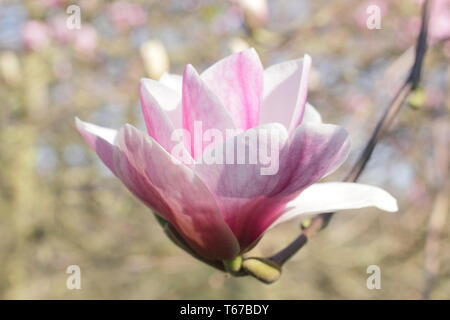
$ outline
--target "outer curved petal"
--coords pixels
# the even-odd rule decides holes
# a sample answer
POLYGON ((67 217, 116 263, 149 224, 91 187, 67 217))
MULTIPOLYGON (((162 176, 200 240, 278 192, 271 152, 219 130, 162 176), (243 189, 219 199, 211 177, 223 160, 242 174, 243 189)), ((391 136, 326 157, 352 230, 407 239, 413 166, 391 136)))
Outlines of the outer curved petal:
MULTIPOLYGON (((159 89, 154 89, 162 85, 151 79, 142 79, 140 85, 140 97, 141 105, 148 133, 153 138, 166 150, 170 152, 177 143, 172 139, 172 135, 174 128, 172 123, 163 108, 158 102, 158 100, 153 96, 152 92, 155 92, 159 89)), ((170 107, 170 101, 168 104, 170 107)))
POLYGON ((174 128, 182 128, 181 98, 180 92, 173 89, 165 84, 161 81, 157 81, 150 79, 145 78, 141 80, 141 87, 143 84, 146 91, 158 104, 162 110, 166 113, 172 124, 174 128))
POLYGON ((311 59, 307 54, 303 59, 293 60, 274 65, 264 70, 264 95, 261 113, 261 123, 280 122, 292 131, 296 128, 302 121, 305 106, 307 98, 307 93, 308 77, 311 64, 311 59))
POLYGON ((117 146, 121 153, 116 153, 114 164, 119 176, 125 183, 144 203, 160 212, 177 230, 198 253, 208 259, 231 259, 239 252, 239 246, 234 236, 224 220, 213 196, 201 180, 197 177, 193 171, 175 159, 149 137, 130 125, 127 125, 119 131, 117 138, 117 146))
POLYGON ((347 132, 342 127, 330 124, 314 123, 306 123, 298 126, 291 138, 289 153, 289 158, 287 166, 296 168, 291 174, 290 180, 287 182, 282 194, 287 195, 303 189, 335 171, 346 159, 350 150, 350 140, 347 132))
POLYGON ((170 88, 176 92, 181 96, 182 88, 182 77, 181 75, 168 73, 167 72, 163 74, 159 80, 159 82, 170 88))
POLYGON ((183 77, 183 90, 182 97, 183 119, 183 126, 190 134, 186 142, 189 150, 194 158, 197 158, 208 144, 204 141, 198 141, 196 135, 202 134, 205 131, 211 129, 219 130, 221 137, 226 136, 226 130, 235 128, 233 121, 228 112, 215 95, 211 91, 200 77, 192 66, 188 65, 185 70, 183 77))
POLYGON ((114 142, 117 135, 117 131, 112 129, 101 127, 90 123, 84 122, 77 118, 76 119, 76 125, 78 130, 83 137, 92 149, 97 153, 100 158, 110 170, 114 173, 113 158, 114 146, 114 142))
POLYGON ((258 207, 261 214, 253 216, 253 228, 247 231, 246 242, 240 242, 242 247, 250 245, 256 241, 272 224, 282 213, 285 205, 300 194, 304 190, 317 181, 336 170, 345 160, 348 154, 350 147, 350 143, 348 135, 344 129, 340 127, 328 124, 314 123, 306 123, 299 126, 290 138, 289 149, 281 162, 280 171, 284 172, 283 176, 288 178, 281 179, 278 188, 274 191, 274 195, 263 201, 263 204, 258 207))
POLYGON ((222 103, 229 111, 237 127, 245 130, 257 126, 259 122, 259 116, 263 91, 263 69, 258 55, 254 49, 250 49, 231 55, 219 61, 203 72, 201 77, 209 87, 219 98, 222 103))
POLYGON ((272 224, 271 228, 283 222, 297 217, 301 215, 308 215, 327 212, 333 212, 342 210, 363 208, 368 207, 377 207, 378 209, 390 212, 394 212, 398 210, 397 203, 395 199, 388 193, 380 188, 373 186, 355 183, 339 182, 331 182, 329 183, 318 183, 312 185, 306 189, 296 198, 287 204, 286 209, 278 219, 272 224))
MULTIPOLYGON (((284 172, 283 176, 285 177, 274 192, 275 196, 272 196, 269 203, 277 202, 285 205, 300 194, 304 190, 322 178, 335 171, 346 159, 350 148, 350 143, 347 132, 343 128, 334 125, 317 123, 306 123, 299 126, 290 138, 289 147, 281 163, 280 171, 284 172)), ((264 217, 260 217, 260 222, 256 227, 251 230, 252 238, 256 239, 264 233, 270 226, 283 212, 279 206, 273 206, 275 210, 267 211, 264 217)))
POLYGON ((305 123, 322 123, 322 118, 320 114, 315 107, 308 103, 306 103, 305 110, 303 117, 302 124, 305 123))
POLYGON ((129 125, 122 128, 112 140, 112 132, 107 129, 78 121, 79 130, 91 146, 94 140, 97 152, 103 161, 128 188, 132 193, 148 206, 160 214, 171 223, 196 252, 208 259, 229 259, 235 257, 239 251, 239 246, 235 237, 223 219, 214 198, 201 180, 195 175, 193 171, 175 159, 168 153, 155 141, 144 133, 129 125), (102 147, 97 147, 99 140, 102 147))

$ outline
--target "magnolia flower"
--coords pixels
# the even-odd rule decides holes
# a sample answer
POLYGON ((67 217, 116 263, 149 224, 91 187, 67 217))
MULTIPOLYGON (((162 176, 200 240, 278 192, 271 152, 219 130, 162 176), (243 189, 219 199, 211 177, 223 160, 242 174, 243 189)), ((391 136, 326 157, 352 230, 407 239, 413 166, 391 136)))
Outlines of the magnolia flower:
POLYGON ((159 216, 167 221, 196 253, 206 259, 217 260, 228 260, 239 256, 253 247, 267 230, 282 222, 300 216, 325 212, 374 206, 386 211, 397 211, 396 200, 386 192, 376 187, 354 183, 315 183, 337 169, 347 157, 350 146, 348 134, 339 126, 323 123, 319 112, 307 102, 307 82, 311 61, 310 57, 281 63, 264 70, 255 49, 249 49, 224 58, 199 75, 191 65, 186 66, 183 76, 166 74, 158 81, 143 79, 140 85, 140 96, 147 134, 128 124, 117 131, 77 120, 78 130, 104 163, 125 185, 132 193, 159 216), (238 149, 246 154, 269 145, 277 146, 272 151, 278 155, 278 169, 270 174, 262 174, 263 163, 206 163, 205 157, 222 152, 227 156, 238 149), (202 126, 226 137, 199 146, 195 145, 195 127, 199 122, 202 126), (179 138, 180 128, 183 135, 181 146, 179 138), (257 139, 248 140, 249 135, 257 139))

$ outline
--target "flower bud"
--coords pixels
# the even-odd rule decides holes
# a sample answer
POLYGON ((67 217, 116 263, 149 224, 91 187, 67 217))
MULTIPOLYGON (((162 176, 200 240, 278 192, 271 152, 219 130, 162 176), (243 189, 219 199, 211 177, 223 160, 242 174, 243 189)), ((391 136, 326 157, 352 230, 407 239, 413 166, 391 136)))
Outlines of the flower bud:
POLYGON ((278 280, 281 275, 281 268, 274 262, 270 260, 261 258, 246 258, 243 262, 242 266, 245 271, 249 274, 261 281, 267 284, 270 284, 278 280))
POLYGON ((142 44, 140 51, 144 63, 145 69, 149 77, 153 79, 158 79, 165 73, 169 71, 170 63, 165 47, 161 41, 157 40, 150 40, 142 44))
POLYGON ((241 255, 234 258, 235 259, 225 260, 223 261, 225 268, 230 274, 234 275, 238 273, 241 269, 243 260, 241 255))

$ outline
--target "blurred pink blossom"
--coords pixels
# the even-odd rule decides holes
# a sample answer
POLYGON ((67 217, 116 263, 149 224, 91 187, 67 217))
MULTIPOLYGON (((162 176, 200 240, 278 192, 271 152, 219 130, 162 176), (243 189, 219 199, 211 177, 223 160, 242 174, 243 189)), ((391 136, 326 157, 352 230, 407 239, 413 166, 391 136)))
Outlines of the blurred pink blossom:
POLYGON ((51 32, 52 37, 59 43, 65 44, 71 42, 77 29, 72 30, 68 28, 67 27, 67 16, 63 15, 58 15, 53 18, 50 22, 51 32))
POLYGON ((425 106, 426 106, 432 109, 439 109, 445 106, 446 93, 443 89, 433 86, 431 86, 426 89, 426 97, 425 106))
POLYGON ((366 95, 359 93, 357 93, 349 92, 344 95, 342 103, 343 103, 343 107, 348 111, 354 113, 363 113, 369 109, 371 103, 370 98, 366 95))
MULTIPOLYGON (((429 39, 432 44, 437 42, 446 40, 450 40, 450 0, 434 0, 430 9, 430 18, 428 34, 429 35, 429 39)), ((407 23, 407 29, 410 36, 415 38, 418 33, 420 29, 420 17, 412 17, 407 23)), ((423 0, 414 0, 420 4, 423 4, 423 0)))
POLYGON ((98 46, 98 34, 95 28, 91 24, 85 23, 82 24, 80 29, 71 29, 67 28, 66 21, 66 17, 61 15, 56 17, 51 20, 50 25, 50 33, 54 40, 63 45, 72 45, 75 50, 82 54, 91 55, 94 53, 98 46))
POLYGON ((211 29, 212 32, 220 34, 225 33, 229 33, 239 29, 242 24, 242 15, 240 9, 234 6, 230 7, 230 8, 220 15, 213 21, 211 29))
POLYGON ((28 49, 35 50, 39 50, 49 45, 50 41, 50 30, 48 26, 44 23, 36 20, 30 20, 25 23, 22 29, 22 34, 21 32, 22 39, 24 46, 28 49))
POLYGON ((98 35, 96 29, 92 25, 88 24, 83 24, 80 30, 74 30, 74 49, 83 54, 90 55, 94 53, 97 48, 98 44, 98 35))
POLYGON ((446 40, 450 40, 450 0, 434 0, 433 3, 434 4, 431 10, 430 22, 429 31, 429 37, 432 42, 437 41, 446 40))
POLYGON ((427 189, 423 182, 423 181, 417 179, 417 180, 412 183, 411 182, 411 186, 407 191, 407 195, 408 199, 411 203, 412 204, 419 207, 425 207, 427 206, 427 202, 430 201, 430 197, 427 189))
POLYGON ((139 4, 135 3, 131 3, 127 1, 116 1, 109 6, 109 15, 112 21, 117 28, 122 29, 126 29, 130 28, 144 25, 147 21, 147 13, 143 7, 139 4))
POLYGON ((39 0, 40 3, 44 6, 50 8, 56 8, 60 7, 64 4, 64 0, 39 0))

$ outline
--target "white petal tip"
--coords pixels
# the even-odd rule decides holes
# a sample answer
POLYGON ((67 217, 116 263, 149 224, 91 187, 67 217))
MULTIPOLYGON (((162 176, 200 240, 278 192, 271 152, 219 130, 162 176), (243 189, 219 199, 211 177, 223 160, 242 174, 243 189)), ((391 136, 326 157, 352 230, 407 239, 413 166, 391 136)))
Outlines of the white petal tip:
POLYGON ((389 212, 396 212, 398 211, 398 207, 397 200, 393 197, 390 194, 386 193, 386 198, 382 205, 375 206, 381 210, 389 212))
POLYGON ((311 65, 312 61, 312 59, 310 55, 306 54, 305 54, 303 58, 305 63, 309 65, 311 65))
POLYGON ((117 133, 117 130, 116 130, 95 125, 91 123, 82 121, 77 117, 75 117, 75 123, 78 130, 84 135, 87 135, 85 134, 96 136, 101 138, 105 140, 111 144, 113 144, 117 133))
POLYGON ((77 117, 75 117, 75 124, 78 130, 82 130, 85 129, 86 125, 84 121, 81 120, 77 117))
POLYGON ((153 83, 158 82, 154 80, 149 78, 141 78, 139 82, 139 85, 142 91, 143 87, 144 88, 151 86, 152 84, 153 83))

